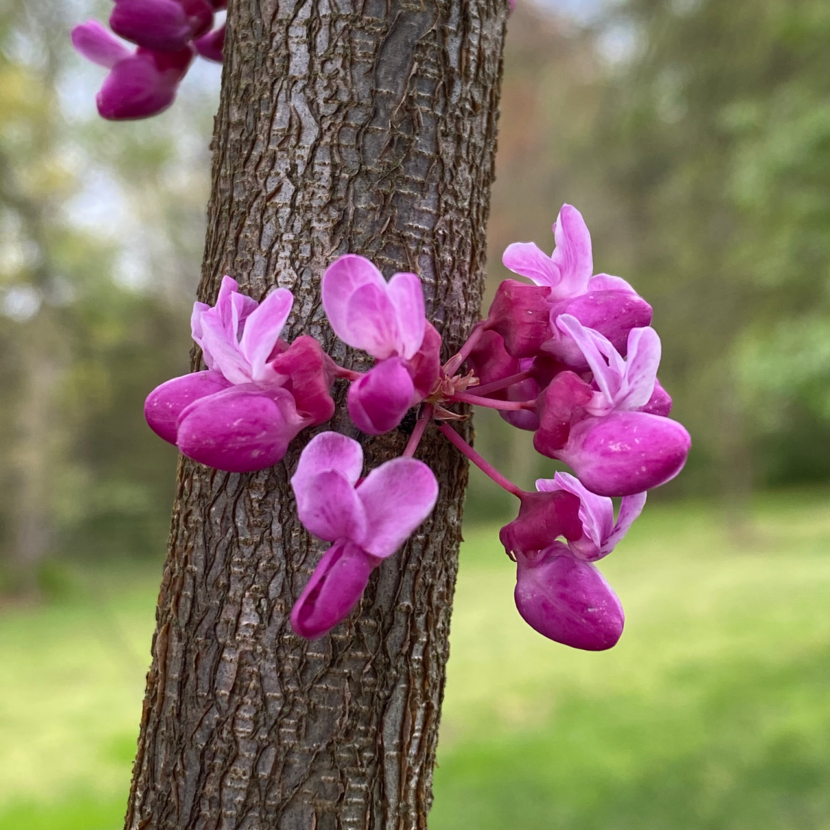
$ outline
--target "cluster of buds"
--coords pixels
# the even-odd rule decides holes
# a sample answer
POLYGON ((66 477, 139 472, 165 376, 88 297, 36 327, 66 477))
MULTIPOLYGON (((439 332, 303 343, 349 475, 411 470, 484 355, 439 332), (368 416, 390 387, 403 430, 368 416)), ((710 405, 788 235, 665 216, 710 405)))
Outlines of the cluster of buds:
POLYGON ((668 417, 672 401, 657 380, 661 343, 651 324, 651 308, 622 278, 593 273, 590 235, 578 210, 565 204, 553 228, 557 247, 550 258, 530 242, 510 245, 504 255, 504 265, 535 284, 509 280, 501 283, 487 318, 476 325, 462 348, 441 365, 441 336, 426 319, 421 282, 416 274, 396 274, 387 282, 371 261, 345 254, 330 265, 322 277, 322 303, 333 331, 344 343, 369 354, 376 362, 365 374, 338 366, 312 337, 300 336, 289 345, 280 336, 293 304, 291 292, 278 288, 259 303, 239 292, 236 281, 225 276, 215 307, 196 302, 192 319, 193 338, 201 348, 207 370, 170 380, 149 395, 144 412, 152 429, 195 461, 230 473, 260 470, 279 462, 297 433, 330 420, 335 408, 330 392, 337 378, 349 382, 348 411, 357 429, 378 436, 398 428, 411 408, 417 407, 416 423, 403 454, 363 476, 363 456, 359 442, 334 432, 320 432, 306 446, 291 480, 300 520, 310 533, 331 543, 290 616, 294 630, 306 638, 320 637, 348 616, 359 602, 372 570, 396 551, 433 510, 439 484, 427 465, 413 457, 428 426, 432 425, 494 481, 520 500, 518 517, 501 530, 500 540, 517 566, 516 604, 520 614, 535 630, 555 641, 586 650, 608 649, 619 640, 624 623, 623 607, 593 563, 610 553, 643 509, 647 490, 669 481, 683 468, 691 443, 685 428, 668 417), (494 408, 516 428, 532 431, 536 451, 566 463, 576 472, 537 482, 537 492, 522 491, 479 455, 451 424, 466 417, 452 408, 459 404, 494 408), (612 497, 622 497, 616 522, 612 497))
POLYGON ((77 51, 90 61, 108 69, 109 73, 95 98, 100 116, 110 120, 129 120, 149 117, 164 111, 173 103, 179 86, 197 55, 221 64, 225 33, 224 24, 214 28, 214 15, 226 6, 228 0, 116 0, 109 22, 113 32, 133 44, 132 49, 95 21, 89 21, 72 29, 72 41, 77 51))

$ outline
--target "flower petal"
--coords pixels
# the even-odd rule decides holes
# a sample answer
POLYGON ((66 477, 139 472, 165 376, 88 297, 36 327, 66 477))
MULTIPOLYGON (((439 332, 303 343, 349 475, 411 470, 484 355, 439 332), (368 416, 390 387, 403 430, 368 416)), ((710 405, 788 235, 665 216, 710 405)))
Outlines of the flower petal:
POLYGON ((324 555, 291 612, 291 625, 296 634, 308 639, 313 639, 322 636, 345 619, 359 602, 372 571, 378 562, 352 543, 344 540, 332 546, 324 555))
POLYGON ((555 300, 586 293, 593 268, 591 238, 581 213, 571 205, 565 204, 561 209, 553 228, 556 246, 551 258, 552 265, 559 271, 559 280, 552 287, 551 297, 555 300))
POLYGON ((617 412, 601 418, 589 417, 572 427, 566 445, 558 451, 556 456, 571 466, 580 480, 593 493, 613 497, 637 494, 665 483, 675 477, 684 466, 691 444, 690 436, 682 425, 668 418, 639 412, 617 412))
POLYGON ((611 552, 624 537, 632 524, 641 513, 646 503, 647 492, 622 497, 619 514, 613 530, 606 538, 603 543, 601 552, 604 556, 611 552))
POLYGON ((627 293, 636 294, 636 292, 628 282, 621 278, 603 273, 595 275, 590 279, 588 286, 588 292, 609 291, 622 291, 627 293))
POLYGON ((317 435, 303 449, 291 482, 298 503, 319 498, 319 494, 313 490, 312 481, 322 473, 333 470, 340 472, 351 485, 355 485, 361 476, 363 465, 363 452, 359 442, 339 433, 328 431, 317 435))
POLYGON ((162 52, 174 52, 185 48, 191 39, 201 34, 209 28, 213 19, 213 8, 204 0, 116 0, 110 19, 110 26, 115 33, 147 49, 162 52))
POLYGON ((366 536, 361 540, 362 548, 381 559, 392 555, 427 517, 434 507, 438 493, 438 483, 432 470, 423 462, 410 458, 397 458, 383 464, 371 472, 367 478, 358 486, 357 493, 366 509, 367 523, 366 536))
POLYGON ((385 288, 380 288, 370 283, 356 289, 349 299, 347 307, 348 339, 342 338, 348 344, 361 349, 377 359, 383 359, 397 354, 400 342, 400 335, 397 323, 397 314, 385 288))
POLYGON ((302 498, 297 493, 297 511, 300 521, 310 533, 322 539, 332 542, 342 538, 361 541, 366 532, 367 521, 364 508, 353 485, 344 474, 337 470, 326 470, 312 477, 300 491, 302 498))
POLYGON ((617 402, 617 408, 631 410, 639 409, 647 405, 653 394, 661 356, 661 343, 657 332, 651 327, 633 328, 628 335, 628 351, 625 368, 624 397, 617 402))
POLYGON ((335 406, 329 391, 334 381, 336 366, 314 338, 307 335, 301 335, 283 352, 274 359, 270 365, 274 377, 293 395, 298 412, 304 417, 309 419, 309 426, 320 424, 330 419, 334 414, 335 406))
POLYGON ((527 558, 519 555, 515 601, 520 614, 530 626, 547 638, 571 647, 592 651, 607 650, 618 642, 624 628, 624 614, 620 602, 602 575, 593 565, 575 558, 564 545, 557 543, 539 557, 527 558))
POLYGON ((412 407, 415 396, 415 391, 411 376, 401 357, 392 357, 379 363, 351 385, 348 395, 348 408, 351 419, 359 429, 368 434, 377 435, 383 434, 398 426, 408 410, 412 407))
POLYGON ((171 379, 151 392, 145 403, 145 417, 152 430, 163 439, 174 445, 177 443, 178 420, 183 410, 195 401, 226 389, 230 384, 220 373, 211 371, 202 371, 171 379))
POLYGON ((414 273, 399 273, 392 277, 387 286, 388 296, 396 312, 399 341, 397 353, 410 360, 419 351, 424 339, 426 325, 423 290, 420 278, 414 273))
POLYGON ((560 275, 558 267, 554 265, 550 257, 540 250, 535 243, 512 243, 505 249, 502 259, 504 266, 513 272, 532 280, 536 285, 552 287, 558 284, 560 280, 560 275))
POLYGON ((297 414, 292 396, 281 388, 265 393, 253 386, 233 386, 214 395, 197 400, 181 413, 177 438, 178 447, 183 454, 210 467, 231 472, 247 472, 266 468, 281 460, 289 443, 306 424, 297 414))
POLYGON ((279 288, 266 297, 246 319, 239 347, 251 368, 251 376, 254 381, 263 381, 273 373, 266 373, 266 363, 275 347, 292 308, 294 299, 290 290, 279 288))
POLYGON ((226 30, 224 23, 221 27, 193 41, 193 45, 200 56, 208 60, 222 64, 226 30))
POLYGON ((73 27, 71 35, 74 48, 84 57, 97 65, 110 69, 123 60, 132 56, 133 52, 107 30, 103 25, 96 21, 90 21, 73 27))
POLYGON ((202 348, 210 353, 214 369, 222 373, 231 383, 238 384, 250 383, 252 379, 251 367, 241 350, 239 344, 234 336, 215 314, 206 313, 201 316, 202 338, 202 348))

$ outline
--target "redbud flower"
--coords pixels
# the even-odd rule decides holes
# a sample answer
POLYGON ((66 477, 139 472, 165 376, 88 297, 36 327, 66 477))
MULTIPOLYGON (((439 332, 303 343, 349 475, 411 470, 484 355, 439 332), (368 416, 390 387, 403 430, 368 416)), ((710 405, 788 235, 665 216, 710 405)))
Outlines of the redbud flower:
POLYGON ((205 0, 116 0, 110 19, 110 26, 116 34, 144 48, 158 52, 175 52, 186 48, 190 41, 206 33, 211 27, 213 20, 213 7, 205 0))
POLYGON ((224 23, 221 27, 193 41, 193 45, 201 57, 222 64, 226 27, 224 23))
POLYGON ((617 597, 600 572, 590 563, 577 558, 564 544, 556 542, 537 556, 529 557, 519 554, 517 558, 517 582, 514 595, 519 613, 530 626, 547 638, 571 647, 593 651, 605 650, 615 645, 622 634, 624 623, 624 612, 617 597))
POLYGON ((89 60, 110 70, 96 98, 97 108, 102 117, 112 120, 128 120, 144 118, 162 112, 173 103, 179 84, 184 77, 195 54, 189 46, 174 52, 156 52, 140 47, 133 52, 97 22, 89 21, 74 28, 72 32, 73 44, 78 52, 89 60))
POLYGON ((398 273, 387 283, 378 269, 367 259, 354 255, 345 255, 336 260, 325 272, 322 282, 322 302, 331 325, 338 337, 350 346, 364 350, 376 359, 376 365, 352 385, 349 391, 348 406, 351 418, 362 431, 377 435, 389 431, 399 424, 407 411, 429 394, 439 374, 440 336, 425 319, 422 286, 417 274, 398 273))
POLYGON ((215 308, 196 302, 192 319, 193 338, 202 349, 208 370, 176 378, 159 386, 147 399, 144 412, 149 425, 160 437, 176 445, 183 454, 210 467, 233 472, 246 472, 265 468, 278 462, 297 433, 305 427, 321 423, 333 416, 334 404, 328 392, 334 377, 334 365, 312 337, 299 337, 289 348, 279 337, 294 302, 290 291, 279 288, 259 303, 239 293, 237 283, 227 275, 223 280, 215 308))
POLYGON ((318 638, 343 620, 359 602, 372 570, 398 549, 431 512, 437 499, 439 484, 427 464, 412 458, 396 458, 381 465, 362 480, 363 454, 359 442, 338 433, 324 432, 314 438, 303 451, 291 483, 296 497, 298 517, 310 533, 333 544, 323 557, 292 611, 291 623, 295 633, 307 638, 318 638))
POLYGON ((645 492, 624 497, 621 501, 619 514, 615 523, 613 502, 610 498, 596 495, 583 486, 579 480, 570 474, 558 472, 553 479, 537 479, 536 486, 538 491, 548 493, 567 493, 579 499, 578 518, 581 528, 581 535, 568 539, 568 548, 576 556, 587 561, 595 561, 608 555, 626 534, 632 524, 643 510, 647 496, 645 492))
POLYGON ((651 320, 651 307, 621 278, 603 274, 592 276, 593 268, 591 238, 582 216, 576 208, 565 204, 553 226, 556 247, 550 258, 533 243, 513 243, 504 251, 503 262, 507 268, 533 281, 538 287, 525 286, 523 292, 515 287, 521 284, 511 281, 497 296, 487 324, 504 337, 508 351, 516 357, 532 357, 537 349, 543 349, 576 370, 586 368, 580 349, 556 327, 557 316, 566 313, 573 315, 585 325, 605 335, 620 351, 624 351, 628 330, 648 325, 651 320), (539 322, 546 307, 548 320, 547 332, 542 332, 539 322))

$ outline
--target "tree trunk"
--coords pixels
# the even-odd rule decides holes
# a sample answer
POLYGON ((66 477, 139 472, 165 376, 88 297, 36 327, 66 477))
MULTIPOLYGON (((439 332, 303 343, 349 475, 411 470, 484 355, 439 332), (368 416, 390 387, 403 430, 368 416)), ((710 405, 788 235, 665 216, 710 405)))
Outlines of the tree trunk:
MULTIPOLYGON (((309 538, 297 519, 289 481, 300 451, 297 445, 277 467, 252 475, 224 474, 185 460, 181 466, 126 825, 127 829, 316 830, 427 827, 467 470, 460 456, 432 430, 417 453, 436 471, 441 489, 439 505, 410 543, 378 569, 358 610, 330 635, 309 644, 292 634, 288 613, 326 546, 309 538)), ((222 274, 232 274, 246 292, 260 299, 274 284, 290 288, 296 297, 287 339, 309 332, 346 365, 366 367, 365 359, 337 342, 324 319, 319 297, 319 278, 333 258, 348 251, 368 256, 386 273, 415 270, 423 279, 428 317, 443 335, 446 355, 456 350, 478 316, 483 284, 486 222, 493 166, 506 0, 428 0, 422 3, 231 0, 221 103, 215 130, 213 184, 200 300, 214 301, 222 274)), ((376 440, 358 434, 340 407, 329 427, 361 439, 369 468, 402 452, 407 436, 404 428, 376 440)))

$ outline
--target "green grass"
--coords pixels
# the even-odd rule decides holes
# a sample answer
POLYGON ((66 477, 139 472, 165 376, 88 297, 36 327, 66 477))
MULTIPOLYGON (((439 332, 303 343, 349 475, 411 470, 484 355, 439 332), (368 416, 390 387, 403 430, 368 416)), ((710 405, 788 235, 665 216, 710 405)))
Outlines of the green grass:
MULTIPOLYGON (((651 505, 622 545, 601 566, 626 606, 628 622, 621 644, 606 654, 581 654, 547 642, 521 622, 512 603, 513 567, 498 547, 495 529, 472 528, 462 553, 431 830, 830 830, 830 493, 811 493, 759 498, 749 533, 741 542, 730 540, 716 511, 704 504, 651 505)), ((152 628, 157 573, 101 577, 83 598, 72 592, 63 600, 41 609, 7 609, 0 614, 0 830, 118 830, 123 815, 152 628)))

